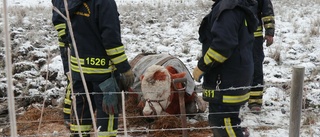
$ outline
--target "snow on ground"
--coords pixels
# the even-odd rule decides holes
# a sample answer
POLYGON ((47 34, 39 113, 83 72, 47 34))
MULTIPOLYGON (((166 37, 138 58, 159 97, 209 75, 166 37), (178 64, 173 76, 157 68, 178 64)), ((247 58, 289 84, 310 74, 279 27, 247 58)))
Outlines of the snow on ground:
MULTIPOLYGON (((265 47, 265 54, 264 71, 266 84, 265 89, 262 114, 258 115, 250 113, 249 109, 245 105, 241 110, 242 125, 248 127, 252 137, 277 137, 289 135, 290 113, 290 97, 292 74, 292 70, 294 66, 301 66, 305 67, 305 73, 303 93, 303 107, 300 134, 302 136, 315 137, 320 136, 320 118, 318 117, 320 112, 320 78, 319 74, 320 70, 320 61, 319 57, 320 53, 320 0, 300 1, 290 0, 286 1, 280 0, 272 0, 275 12, 276 27, 275 42, 269 47, 265 47)), ((122 40, 126 47, 126 52, 130 60, 140 53, 145 52, 167 53, 178 57, 183 61, 191 72, 196 65, 197 59, 201 53, 201 45, 198 40, 198 28, 201 20, 210 9, 211 1, 191 0, 185 0, 175 1, 171 0, 157 1, 121 0, 116 0, 118 4, 121 22, 122 32, 122 40), (160 6, 163 4, 167 6, 160 6)), ((21 35, 43 34, 50 33, 47 37, 38 36, 38 41, 20 40, 22 36, 12 40, 20 50, 22 52, 33 46, 37 50, 27 54, 34 54, 38 58, 42 57, 50 51, 56 51, 51 53, 53 57, 49 64, 49 70, 53 72, 58 72, 57 76, 58 82, 65 79, 62 73, 62 65, 57 52, 57 44, 54 31, 52 27, 50 29, 50 15, 44 15, 39 18, 39 13, 27 14, 23 19, 24 26, 13 26, 11 30, 18 36, 21 35), (39 26, 32 26, 35 21, 44 21, 44 25, 42 31, 25 30, 26 26, 31 26, 30 28, 35 28, 39 26), (40 40, 51 41, 45 44, 40 40)), ((20 72, 15 75, 15 79, 24 77, 32 85, 43 84, 44 78, 29 78, 35 75, 40 76, 36 70, 47 71, 47 65, 37 68, 31 63, 41 63, 42 60, 36 60, 36 62, 24 61, 20 59, 13 63, 31 67, 28 72, 20 72)), ((20 6, 24 7, 33 6, 44 7, 51 6, 50 0, 9 0, 8 6, 20 6)), ((59 94, 63 96, 65 82, 57 86, 47 90, 46 89, 45 94, 59 94)), ((1 70, 1 80, 0 89, 5 89, 4 78, 5 73, 1 70)), ((26 84, 22 82, 16 82, 16 86, 18 93, 26 84)), ((11 23, 17 21, 17 17, 10 16, 11 23)), ((34 93, 34 89, 29 89, 34 95, 40 93, 34 93)), ((2 26, 2 18, 0 24, 2 26)), ((3 5, 2 0, 0 4, 3 5)), ((42 10, 49 10, 46 8, 42 10)))
MULTIPOLYGON (((51 6, 51 0, 6 0, 7 5, 10 6, 22 6, 26 7, 27 5, 27 7, 34 6, 51 6)), ((4 2, 4 0, 1 0, 0 2, 1 6, 4 2)))

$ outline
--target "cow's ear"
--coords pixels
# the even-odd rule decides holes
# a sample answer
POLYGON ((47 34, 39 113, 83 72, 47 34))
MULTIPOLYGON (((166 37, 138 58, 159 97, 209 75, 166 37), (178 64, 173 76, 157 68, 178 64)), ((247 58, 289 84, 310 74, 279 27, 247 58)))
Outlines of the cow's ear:
POLYGON ((174 67, 169 65, 169 66, 166 67, 166 68, 169 72, 171 74, 175 74, 179 72, 174 68, 174 67))
POLYGON ((144 75, 141 75, 140 77, 140 81, 142 81, 144 77, 144 75))
POLYGON ((182 78, 185 77, 186 73, 187 72, 183 72, 176 74, 172 74, 172 79, 178 78, 182 78))

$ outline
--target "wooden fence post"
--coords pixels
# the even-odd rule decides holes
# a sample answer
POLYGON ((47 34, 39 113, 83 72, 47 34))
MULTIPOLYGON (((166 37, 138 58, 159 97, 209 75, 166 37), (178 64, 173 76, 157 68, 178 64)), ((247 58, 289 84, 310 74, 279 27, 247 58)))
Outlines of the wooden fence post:
POLYGON ((185 105, 185 101, 184 97, 185 93, 185 88, 179 89, 174 85, 177 83, 182 83, 186 84, 187 80, 186 78, 176 78, 178 79, 173 79, 172 83, 173 83, 175 91, 178 91, 179 96, 180 112, 181 116, 180 114, 181 121, 182 131, 182 137, 188 137, 187 130, 186 131, 187 125, 186 112, 185 105))
POLYGON ((301 114, 302 104, 302 94, 303 90, 304 74, 305 68, 301 66, 295 66, 294 68, 293 66, 293 71, 291 87, 291 91, 290 108, 290 122, 289 133, 289 137, 299 137, 300 133, 301 114))
POLYGON ((126 117, 125 102, 125 93, 123 92, 126 92, 122 90, 121 94, 122 98, 121 96, 122 102, 122 113, 123 121, 124 135, 126 137, 128 136, 127 128, 126 117))

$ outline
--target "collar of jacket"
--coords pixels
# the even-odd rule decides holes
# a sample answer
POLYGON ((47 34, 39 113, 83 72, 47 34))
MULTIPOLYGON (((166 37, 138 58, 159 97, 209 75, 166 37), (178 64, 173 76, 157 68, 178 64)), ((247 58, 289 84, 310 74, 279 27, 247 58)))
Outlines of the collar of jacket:
MULTIPOLYGON (((78 9, 84 2, 88 1, 90 0, 68 0, 67 2, 68 6, 68 10, 70 15, 74 15, 72 14, 75 13, 78 9)), ((65 7, 63 3, 63 7, 60 7, 60 11, 62 11, 64 15, 66 15, 65 12, 65 7)))

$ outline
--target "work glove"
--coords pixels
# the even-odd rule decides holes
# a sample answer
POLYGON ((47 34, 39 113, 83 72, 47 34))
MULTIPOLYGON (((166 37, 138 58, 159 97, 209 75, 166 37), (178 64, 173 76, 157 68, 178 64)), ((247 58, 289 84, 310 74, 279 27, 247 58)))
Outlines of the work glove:
POLYGON ((200 82, 200 80, 204 74, 203 70, 202 72, 197 66, 196 68, 194 68, 193 72, 193 76, 196 81, 199 82, 200 82))
POLYGON ((117 84, 116 80, 113 75, 112 76, 103 82, 99 84, 99 86, 103 93, 103 98, 102 105, 103 111, 107 113, 108 114, 114 114, 119 112, 118 109, 118 96, 117 94, 120 90, 117 84))
POLYGON ((127 90, 133 85, 134 79, 134 74, 131 69, 126 72, 121 74, 121 82, 124 89, 127 90))
POLYGON ((267 35, 266 35, 264 39, 265 39, 266 43, 267 48, 268 47, 273 44, 273 36, 267 35))
POLYGON ((68 81, 72 80, 71 79, 71 72, 69 71, 68 70, 65 74, 67 78, 68 81))

